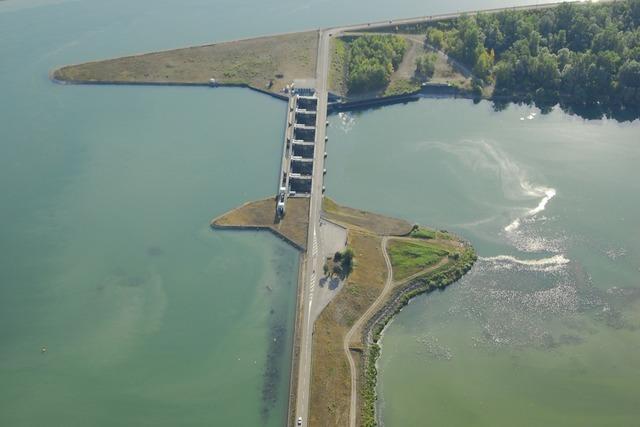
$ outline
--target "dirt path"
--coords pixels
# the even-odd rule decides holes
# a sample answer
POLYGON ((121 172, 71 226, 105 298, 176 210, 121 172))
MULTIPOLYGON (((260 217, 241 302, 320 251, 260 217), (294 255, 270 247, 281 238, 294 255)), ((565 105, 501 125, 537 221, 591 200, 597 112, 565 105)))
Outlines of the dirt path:
POLYGON ((358 319, 346 335, 343 342, 343 347, 350 366, 351 391, 349 427, 356 427, 357 389, 357 374, 354 360, 349 349, 349 345, 354 334, 359 331, 363 323, 377 310, 379 305, 384 301, 388 293, 393 287, 393 272, 391 262, 387 252, 387 247, 388 237, 384 236, 381 242, 381 246, 387 269, 387 278, 383 289, 378 297, 362 316, 358 319))
POLYGON ((380 294, 370 307, 366 311, 354 324, 345 336, 343 343, 343 348, 348 360, 350 368, 351 391, 349 421, 349 427, 356 427, 357 411, 357 373, 354 359, 349 348, 354 334, 358 333, 362 326, 380 307, 385 301, 390 291, 396 286, 404 284, 418 277, 436 269, 450 262, 446 257, 442 258, 439 262, 406 278, 396 282, 393 279, 393 268, 387 250, 387 244, 390 237, 384 236, 381 242, 381 246, 387 269, 387 278, 384 286, 380 294))
POLYGON ((399 65, 392 78, 396 79, 400 78, 410 80, 414 77, 416 66, 416 59, 419 55, 423 53, 422 45, 422 41, 407 37, 409 41, 410 45, 405 53, 404 57, 399 65))

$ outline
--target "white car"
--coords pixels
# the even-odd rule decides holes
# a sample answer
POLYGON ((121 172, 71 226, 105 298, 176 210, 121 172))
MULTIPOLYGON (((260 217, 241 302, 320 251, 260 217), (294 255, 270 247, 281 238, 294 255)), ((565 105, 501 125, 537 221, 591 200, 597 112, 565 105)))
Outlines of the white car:
POLYGON ((302 424, 302 417, 298 417, 297 424, 299 426, 303 425, 302 424))

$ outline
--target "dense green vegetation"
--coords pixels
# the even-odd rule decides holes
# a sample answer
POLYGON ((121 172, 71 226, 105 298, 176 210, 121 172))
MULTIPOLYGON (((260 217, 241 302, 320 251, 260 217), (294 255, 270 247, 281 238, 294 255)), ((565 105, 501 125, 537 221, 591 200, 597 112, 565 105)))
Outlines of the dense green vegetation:
POLYGON ((392 96, 410 93, 418 91, 420 89, 420 85, 417 80, 413 79, 410 80, 402 78, 396 78, 398 79, 393 79, 384 92, 382 96, 392 96))
POLYGON ((422 227, 418 226, 419 225, 414 225, 410 233, 410 236, 415 238, 428 239, 435 239, 437 234, 435 230, 422 227))
POLYGON ((440 246, 425 242, 402 240, 392 240, 388 246, 388 250, 394 273, 394 279, 401 280, 430 266, 436 263, 445 256, 450 253, 440 246))
POLYGON ((435 54, 432 53, 419 56, 416 60, 416 66, 415 75, 418 80, 425 81, 429 80, 433 75, 435 71, 435 66, 436 58, 435 54))
POLYGON ((384 89, 389 83, 393 72, 399 65, 407 48, 406 42, 403 38, 393 35, 368 35, 359 37, 349 44, 349 53, 347 77, 348 89, 350 93, 360 93, 384 89))
POLYGON ((589 117, 611 116, 626 119, 639 117, 640 101, 640 0, 629 0, 621 2, 598 4, 578 4, 566 3, 550 9, 525 11, 508 11, 492 14, 481 14, 439 23, 427 29, 426 43, 442 49, 469 67, 477 78, 475 85, 478 90, 487 85, 495 84, 494 99, 534 102, 544 110, 558 103, 565 109, 589 117))

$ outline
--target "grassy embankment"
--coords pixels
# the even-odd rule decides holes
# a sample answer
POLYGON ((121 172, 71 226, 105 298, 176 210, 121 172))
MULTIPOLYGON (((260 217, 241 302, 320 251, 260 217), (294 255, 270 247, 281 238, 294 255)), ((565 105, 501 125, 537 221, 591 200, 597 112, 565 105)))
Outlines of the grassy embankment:
MULTIPOLYGON (((348 245, 355 251, 355 261, 352 274, 347 278, 344 287, 325 309, 316 322, 314 330, 312 378, 311 389, 310 425, 348 425, 350 390, 350 374, 348 362, 342 344, 345 336, 354 324, 367 310, 382 292, 388 274, 381 247, 382 236, 397 236, 390 239, 388 249, 394 270, 394 287, 391 295, 395 298, 397 292, 402 293, 405 288, 423 277, 421 271, 428 277, 455 266, 466 246, 454 237, 444 233, 421 228, 412 232, 412 226, 405 221, 340 206, 326 198, 323 207, 325 217, 346 227, 348 231, 348 245), (411 276, 412 281, 405 280, 411 276)), ((371 425, 375 396, 375 374, 371 370, 364 336, 361 330, 356 336, 356 342, 350 343, 358 371, 358 421, 359 425, 371 425)))
MULTIPOLYGON (((451 85, 466 90, 471 89, 471 78, 463 68, 445 54, 424 43, 425 39, 424 35, 417 34, 394 34, 394 36, 403 41, 405 45, 401 60, 393 66, 388 78, 371 90, 360 91, 354 89, 350 79, 350 68, 354 65, 351 56, 351 49, 355 41, 359 39, 384 34, 364 33, 348 33, 332 40, 331 59, 331 65, 329 77, 329 87, 332 92, 352 100, 364 99, 374 97, 389 96, 415 92, 420 89, 422 83, 426 82, 451 85), (433 72, 427 79, 416 74, 416 59, 428 54, 432 54, 434 66, 433 72)), ((390 53, 381 51, 380 55, 384 56, 390 53)))
POLYGON ((211 221, 212 228, 263 229, 268 230, 292 244, 299 249, 306 249, 307 239, 309 208, 309 198, 289 198, 287 202, 287 212, 283 219, 278 219, 275 214, 276 201, 273 197, 261 200, 247 203, 224 214, 211 221))
POLYGON ((109 82, 127 84, 145 83, 160 84, 207 84, 212 77, 222 84, 245 85, 258 89, 277 93, 294 79, 314 78, 317 53, 318 31, 311 31, 298 33, 255 38, 130 56, 63 67, 53 72, 55 80, 86 83, 102 83, 109 82))

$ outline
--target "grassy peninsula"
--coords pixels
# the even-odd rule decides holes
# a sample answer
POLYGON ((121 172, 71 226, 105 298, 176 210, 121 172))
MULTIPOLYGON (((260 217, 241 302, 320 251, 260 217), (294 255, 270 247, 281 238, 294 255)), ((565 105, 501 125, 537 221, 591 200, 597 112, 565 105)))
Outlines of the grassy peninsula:
POLYGON ((240 40, 130 56, 63 67, 54 71, 53 76, 57 81, 81 83, 162 84, 208 84, 211 77, 221 84, 245 85, 253 88, 278 93, 294 79, 315 78, 318 37, 318 31, 296 33, 240 40))
POLYGON ((357 411, 358 425, 374 426, 376 370, 375 361, 380 350, 376 343, 382 328, 400 306, 419 293, 446 286, 454 281, 470 268, 476 257, 473 249, 453 235, 425 228, 413 227, 405 221, 341 206, 326 198, 323 205, 324 217, 347 228, 348 234, 348 246, 354 253, 352 273, 346 277, 344 286, 324 310, 316 322, 314 331, 310 410, 309 421, 310 425, 348 425, 351 391, 350 368, 345 349, 346 345, 355 363, 357 374, 357 411), (390 259, 392 271, 387 270, 385 257, 390 259), (357 329, 349 341, 348 335, 352 328, 357 329))

